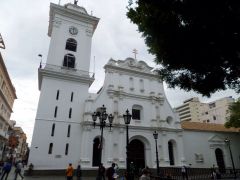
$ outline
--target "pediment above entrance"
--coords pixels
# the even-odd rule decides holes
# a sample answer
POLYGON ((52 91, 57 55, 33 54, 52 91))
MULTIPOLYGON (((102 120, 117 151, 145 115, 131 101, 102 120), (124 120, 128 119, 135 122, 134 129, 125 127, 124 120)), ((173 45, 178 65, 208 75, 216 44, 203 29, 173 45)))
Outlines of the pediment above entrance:
POLYGON ((153 68, 149 66, 143 61, 138 61, 135 59, 131 58, 127 58, 124 60, 115 60, 111 58, 105 66, 105 70, 106 68, 123 69, 134 71, 138 71, 144 73, 154 74, 156 73, 152 71, 153 69, 153 68))
POLYGON ((208 141, 212 143, 216 143, 216 142, 220 143, 224 143, 224 138, 218 135, 214 135, 210 137, 208 141))

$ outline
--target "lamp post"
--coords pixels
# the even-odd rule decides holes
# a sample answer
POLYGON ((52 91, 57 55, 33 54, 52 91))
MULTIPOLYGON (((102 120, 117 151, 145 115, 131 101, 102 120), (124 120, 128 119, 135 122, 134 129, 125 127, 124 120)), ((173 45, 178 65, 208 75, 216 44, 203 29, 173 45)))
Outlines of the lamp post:
POLYGON ((126 127, 126 162, 127 176, 127 180, 130 180, 129 172, 130 168, 129 163, 129 156, 128 158, 129 154, 128 155, 129 151, 128 153, 129 149, 129 139, 128 130, 128 126, 130 123, 132 115, 129 113, 128 108, 126 111, 126 114, 123 115, 124 120, 126 127))
POLYGON ((237 178, 236 173, 235 167, 232 154, 230 143, 230 140, 227 138, 223 141, 228 145, 231 159, 233 171, 234 171, 234 179, 236 179, 237 178))
POLYGON ((103 104, 102 107, 98 108, 97 111, 92 114, 93 123, 94 129, 96 125, 97 127, 96 120, 97 122, 97 117, 99 120, 99 124, 98 126, 100 126, 101 133, 100 146, 100 162, 101 164, 102 155, 102 151, 103 135, 103 130, 106 126, 106 120, 108 117, 109 123, 110 131, 111 129, 114 117, 112 114, 109 114, 109 116, 106 112, 106 108, 103 104))
POLYGON ((160 173, 159 165, 158 152, 157 143, 158 135, 157 131, 154 131, 153 135, 155 140, 156 150, 156 156, 157 170, 157 174, 159 177, 160 173))

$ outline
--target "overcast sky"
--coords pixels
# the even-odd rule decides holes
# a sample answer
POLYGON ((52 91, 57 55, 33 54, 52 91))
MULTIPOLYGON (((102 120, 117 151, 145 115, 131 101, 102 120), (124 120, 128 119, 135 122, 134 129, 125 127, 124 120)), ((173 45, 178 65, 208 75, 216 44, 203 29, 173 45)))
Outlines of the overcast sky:
MULTIPOLYGON (((37 54, 42 54, 43 62, 47 62, 46 61, 50 39, 47 35, 49 16, 49 8, 50 2, 58 4, 60 0, 43 0, 39 1, 33 0, 0 0, 0 30, 6 46, 5 50, 0 49, 13 84, 15 87, 18 99, 14 102, 13 113, 10 118, 17 121, 17 126, 21 126, 27 135, 28 143, 31 143, 32 136, 35 118, 39 95, 37 74, 40 58, 37 54)), ((96 80, 90 89, 91 92, 95 92, 100 88, 103 83, 104 77, 104 72, 103 67, 111 57, 116 60, 120 59, 122 60, 128 57, 134 57, 132 51, 135 47, 138 51, 137 60, 143 60, 154 68, 155 64, 153 61, 154 56, 148 54, 147 48, 141 35, 137 30, 137 26, 131 23, 126 16, 127 6, 128 0, 79 0, 79 5, 85 7, 88 13, 100 18, 98 26, 93 36, 92 43, 91 66, 90 71, 93 72, 93 60, 95 56, 95 76, 96 80)), ((173 107, 180 105, 183 101, 194 96, 198 96, 204 102, 212 101, 222 97, 231 96, 235 98, 240 97, 234 91, 230 90, 213 94, 210 98, 205 98, 193 92, 187 92, 177 89, 169 89, 165 86, 165 91, 168 100, 173 107)), ((69 2, 73 2, 75 0, 61 0, 60 3, 62 5, 69 2)))

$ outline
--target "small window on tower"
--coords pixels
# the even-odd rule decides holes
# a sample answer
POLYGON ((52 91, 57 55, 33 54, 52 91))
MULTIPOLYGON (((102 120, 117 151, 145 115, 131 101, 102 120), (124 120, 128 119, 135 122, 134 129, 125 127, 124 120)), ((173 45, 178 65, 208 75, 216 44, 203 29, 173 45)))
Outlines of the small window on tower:
POLYGON ((58 107, 56 106, 55 108, 54 115, 55 119, 57 117, 57 113, 58 107))
POLYGON ((67 137, 70 137, 71 125, 68 125, 68 128, 67 137))
POLYGON ((64 66, 70 68, 75 68, 75 56, 71 54, 66 54, 64 57, 63 67, 64 66))
POLYGON ((65 149, 65 155, 68 155, 69 144, 67 142, 65 149))
POLYGON ((72 91, 71 96, 71 103, 73 101, 73 97, 74 93, 72 91))
POLYGON ((50 143, 49 145, 49 149, 48 154, 52 154, 53 147, 53 143, 50 143))
POLYGON ((60 99, 59 98, 59 90, 57 90, 56 100, 60 99))
POLYGON ((55 122, 52 126, 51 136, 54 136, 55 128, 55 122))
POLYGON ((70 108, 69 111, 69 118, 71 118, 72 114, 72 108, 70 108))
POLYGON ((68 50, 76 52, 77 46, 77 41, 75 39, 71 38, 67 39, 67 40, 65 49, 68 50))

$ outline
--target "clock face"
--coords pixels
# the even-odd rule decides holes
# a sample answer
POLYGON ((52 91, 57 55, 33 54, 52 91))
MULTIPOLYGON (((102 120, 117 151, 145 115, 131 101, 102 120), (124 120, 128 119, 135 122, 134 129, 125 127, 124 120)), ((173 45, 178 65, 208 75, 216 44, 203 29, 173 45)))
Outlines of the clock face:
POLYGON ((77 35, 78 31, 78 29, 76 27, 72 26, 69 28, 69 33, 73 35, 77 35))

